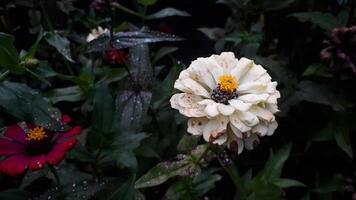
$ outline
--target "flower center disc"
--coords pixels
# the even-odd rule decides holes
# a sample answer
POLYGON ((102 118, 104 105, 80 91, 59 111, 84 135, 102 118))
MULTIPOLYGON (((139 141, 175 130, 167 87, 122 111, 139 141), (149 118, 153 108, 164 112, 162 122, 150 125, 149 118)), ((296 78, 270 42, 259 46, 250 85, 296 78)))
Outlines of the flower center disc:
POLYGON ((228 100, 237 98, 238 96, 236 90, 238 86, 238 83, 235 77, 231 75, 223 75, 219 77, 219 83, 217 87, 212 91, 211 95, 211 99, 218 103, 221 103, 228 104, 228 100))
POLYGON ((31 141, 37 141, 44 140, 42 139, 49 137, 46 134, 46 133, 42 127, 36 127, 34 128, 29 130, 29 131, 26 136, 26 140, 31 141))
POLYGON ((219 87, 221 91, 232 93, 233 92, 237 89, 238 84, 236 78, 234 76, 230 75, 223 75, 219 77, 219 87))

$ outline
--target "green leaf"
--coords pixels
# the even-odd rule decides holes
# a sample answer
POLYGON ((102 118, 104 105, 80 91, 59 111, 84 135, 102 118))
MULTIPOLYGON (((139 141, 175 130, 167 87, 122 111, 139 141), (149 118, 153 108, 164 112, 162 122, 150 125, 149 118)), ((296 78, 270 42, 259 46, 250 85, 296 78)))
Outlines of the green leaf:
POLYGON ((327 72, 327 67, 324 65, 320 63, 315 63, 310 65, 309 65, 305 71, 303 72, 303 76, 309 76, 324 77, 328 77, 329 79, 333 75, 327 72))
POLYGON ((107 85, 103 84, 102 83, 95 91, 94 99, 93 102, 94 106, 93 113, 93 123, 92 127, 96 130, 101 132, 102 133, 111 133, 113 127, 115 111, 114 102, 109 89, 107 85))
POLYGON ((262 179, 263 180, 272 180, 280 178, 285 162, 288 158, 291 150, 291 144, 288 144, 280 149, 279 151, 268 160, 263 170, 259 173, 258 177, 262 179))
POLYGON ((0 199, 7 200, 5 199, 18 200, 23 200, 28 199, 26 194, 25 191, 20 190, 16 189, 10 189, 8 190, 4 190, 0 192, 0 199))
POLYGON ((47 100, 42 97, 39 93, 26 85, 12 82, 5 81, 0 84, 0 106, 2 106, 6 112, 20 119, 28 122, 32 122, 36 125, 52 130, 57 130, 55 131, 63 130, 63 124, 62 124, 59 111, 51 106, 47 100))
POLYGON ((340 191, 344 191, 345 185, 345 181, 343 176, 341 175, 336 175, 331 178, 327 180, 324 180, 319 186, 312 190, 312 192, 319 193, 327 193, 340 191))
POLYGON ((118 95, 116 101, 118 126, 124 130, 132 131, 139 130, 144 122, 146 114, 150 104, 152 96, 152 93, 147 91, 139 91, 141 92, 133 91, 124 91, 118 95))
POLYGON ((138 0, 139 3, 146 6, 150 6, 154 5, 157 1, 158 0, 138 0))
POLYGON ((333 131, 335 131, 334 135, 338 146, 352 159, 353 157, 353 151, 350 139, 350 132, 347 127, 343 126, 339 126, 333 131))
POLYGON ((132 176, 132 177, 123 184, 122 184, 118 190, 114 192, 114 194, 108 199, 113 200, 119 200, 117 199, 124 200, 135 200, 135 191, 134 187, 135 177, 137 176, 132 176))
POLYGON ((274 184, 282 188, 297 187, 306 187, 303 183, 296 180, 291 179, 287 179, 283 178, 282 179, 278 179, 273 181, 274 184))
POLYGON ((38 35, 38 36, 35 42, 26 53, 22 58, 22 61, 24 61, 28 59, 34 58, 35 54, 37 51, 39 44, 39 43, 43 37, 44 35, 45 34, 41 31, 38 35))
POLYGON ((328 30, 330 30, 336 27, 342 26, 342 25, 337 18, 333 15, 329 13, 315 12, 299 12, 301 13, 296 13, 289 15, 296 18, 300 21, 303 22, 310 22, 318 26, 323 29, 328 30))
POLYGON ((71 57, 70 44, 69 40, 65 37, 60 36, 57 32, 46 32, 45 34, 45 38, 49 45, 50 44, 52 46, 69 61, 72 62, 74 62, 71 57))
POLYGON ((165 195, 164 199, 175 200, 185 199, 186 200, 192 200, 199 199, 207 192, 215 187, 215 182, 219 181, 221 178, 221 176, 216 174, 212 174, 217 170, 207 170, 198 175, 193 178, 188 177, 188 178, 177 182, 171 186, 170 186, 165 195))
POLYGON ((181 139, 178 144, 177 148, 179 152, 183 153, 187 153, 191 151, 196 148, 198 142, 198 138, 194 136, 185 134, 181 139))
POLYGON ((121 133, 117 135, 113 144, 106 150, 105 154, 106 158, 102 159, 103 162, 107 161, 114 160, 126 167, 130 168, 135 170, 137 167, 137 161, 133 152, 140 145, 141 141, 147 137, 148 136, 144 133, 143 133, 121 132, 121 133))
POLYGON ((158 19, 167 17, 176 16, 180 16, 185 17, 190 16, 190 14, 184 11, 179 10, 174 8, 168 7, 169 8, 165 8, 155 13, 148 16, 146 17, 149 19, 158 19))
POLYGON ((84 99, 84 96, 82 90, 78 87, 80 86, 69 86, 71 87, 61 88, 57 88, 50 91, 47 95, 50 98, 51 102, 55 104, 56 103, 65 101, 70 102, 76 102, 80 101, 84 99))
POLYGON ((19 74, 23 73, 24 69, 20 64, 19 56, 15 47, 13 44, 15 39, 13 36, 5 33, 0 32, 0 67, 2 67, 14 73, 19 74))
POLYGON ((152 62, 155 63, 165 56, 170 54, 178 50, 180 48, 176 47, 163 47, 159 49, 155 55, 155 56, 152 62))
POLYGON ((208 145, 200 145, 194 150, 192 152, 190 156, 185 155, 181 154, 177 156, 175 160, 162 162, 158 164, 147 172, 146 174, 136 181, 135 186, 136 189, 155 186, 163 183, 169 179, 176 176, 190 176, 199 173, 200 169, 201 162, 203 162, 202 157, 207 153, 208 149, 208 145))

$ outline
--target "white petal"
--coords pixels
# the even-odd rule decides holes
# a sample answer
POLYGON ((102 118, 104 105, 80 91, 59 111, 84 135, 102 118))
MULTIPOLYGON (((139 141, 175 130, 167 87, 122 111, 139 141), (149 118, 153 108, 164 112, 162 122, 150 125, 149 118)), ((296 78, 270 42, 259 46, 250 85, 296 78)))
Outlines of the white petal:
POLYGON ((247 103, 251 103, 256 104, 260 102, 266 101, 268 99, 269 95, 267 94, 245 94, 247 95, 242 95, 238 97, 238 100, 240 100, 247 103))
POLYGON ((249 111, 250 112, 257 116, 258 117, 262 119, 267 121, 268 122, 274 121, 275 119, 275 118, 272 112, 271 112, 267 109, 262 108, 259 106, 254 105, 254 107, 253 105, 249 111))
POLYGON ((268 82, 267 91, 269 93, 275 93, 276 92, 276 88, 278 84, 277 82, 270 82, 269 84, 268 82))
MULTIPOLYGON (((250 82, 254 82, 256 81, 266 74, 269 76, 264 68, 260 65, 253 64, 253 66, 249 68, 250 69, 246 72, 245 72, 244 76, 241 77, 239 81, 241 85, 242 84, 248 83, 250 82)), ((260 79, 263 80, 269 80, 267 79, 260 79)), ((263 82, 265 81, 261 81, 259 82, 263 82)), ((266 81, 265 83, 267 83, 266 81)))
POLYGON ((252 132, 257 134, 262 137, 266 135, 267 135, 268 130, 268 126, 265 126, 267 125, 260 123, 262 124, 259 124, 253 127, 252 131, 251 129, 252 132))
POLYGON ((225 133, 224 135, 219 136, 217 139, 213 140, 213 142, 211 143, 221 145, 225 143, 227 141, 227 137, 225 133))
POLYGON ((205 126, 203 130, 203 137, 205 141, 209 142, 213 141, 221 136, 226 133, 227 124, 228 122, 228 118, 221 116, 214 118, 209 120, 205 126))
POLYGON ((201 58, 192 62, 188 70, 190 74, 192 79, 196 80, 201 83, 210 88, 210 90, 213 90, 216 86, 217 85, 212 74, 205 61, 206 59, 201 58))
POLYGON ((253 61, 249 59, 242 57, 236 64, 236 66, 233 70, 232 68, 231 74, 233 74, 237 79, 240 83, 240 80, 245 74, 253 65, 253 61))
POLYGON ((214 58, 221 68, 223 68, 225 74, 226 73, 230 73, 231 70, 237 66, 238 61, 235 57, 234 53, 230 52, 223 52, 219 55, 212 55, 213 59, 214 58))
POLYGON ((201 135, 203 134, 203 130, 205 126, 208 121, 208 119, 206 118, 192 118, 188 120, 188 127, 187 132, 188 132, 194 135, 201 135))
POLYGON ((206 116, 206 114, 204 110, 205 107, 201 105, 197 104, 198 103, 193 101, 192 100, 191 105, 184 101, 190 99, 185 96, 188 96, 192 94, 180 93, 180 94, 176 94, 172 96, 170 100, 171 106, 172 108, 176 109, 182 114, 188 117, 202 117, 206 116), (184 107, 180 105, 188 106, 189 107, 184 107))
POLYGON ((220 113, 226 116, 228 116, 232 114, 235 110, 232 106, 228 105, 226 105, 219 103, 218 105, 218 109, 220 113))
POLYGON ((230 123, 230 127, 236 137, 241 138, 243 138, 243 133, 238 129, 234 126, 233 127, 232 123, 230 123))
POLYGON ((233 126, 239 130, 244 133, 252 129, 250 128, 252 127, 250 127, 246 125, 241 121, 236 113, 231 115, 230 114, 229 119, 230 121, 233 126))
POLYGON ((183 107, 185 108, 198 107, 198 102, 202 101, 203 99, 202 97, 192 94, 184 93, 180 93, 175 95, 179 96, 178 97, 178 104, 183 107))
POLYGON ((216 102, 210 99, 205 99, 197 103, 200 105, 206 105, 216 103, 216 102))
POLYGON ((259 121, 257 117, 257 116, 250 112, 245 112, 237 111, 237 115, 240 120, 245 124, 250 127, 254 126, 259 123, 259 121))
POLYGON ((277 99, 280 98, 280 94, 279 91, 276 91, 276 92, 272 94, 267 98, 266 102, 273 104, 277 104, 277 99))
POLYGON ((263 93, 268 93, 268 85, 267 83, 257 82, 250 82, 243 84, 239 86, 237 90, 239 93, 240 94, 247 94, 252 93, 256 94, 263 93))
POLYGON ((244 103, 243 101, 236 99, 231 99, 233 100, 229 100, 229 104, 235 108, 237 110, 243 111, 247 111, 250 108, 251 104, 249 103, 244 103))
POLYGON ((218 103, 214 103, 216 102, 209 104, 205 107, 205 109, 204 110, 206 114, 210 117, 215 117, 219 115, 218 107, 218 103))
POLYGON ((193 94, 194 94, 206 97, 207 98, 211 97, 210 96, 209 92, 202 86, 199 83, 192 79, 189 78, 182 80, 182 84, 191 90, 193 94))
POLYGON ((251 134, 251 136, 247 138, 244 139, 244 144, 245 148, 249 150, 253 150, 254 146, 255 143, 260 141, 259 140, 259 139, 257 135, 255 134, 251 134))
POLYGON ((271 123, 270 123, 268 127, 268 131, 267 134, 268 136, 272 135, 277 128, 278 127, 278 123, 275 121, 271 123))
POLYGON ((266 104, 265 108, 266 106, 266 110, 267 109, 273 113, 279 112, 278 105, 276 104, 266 104))

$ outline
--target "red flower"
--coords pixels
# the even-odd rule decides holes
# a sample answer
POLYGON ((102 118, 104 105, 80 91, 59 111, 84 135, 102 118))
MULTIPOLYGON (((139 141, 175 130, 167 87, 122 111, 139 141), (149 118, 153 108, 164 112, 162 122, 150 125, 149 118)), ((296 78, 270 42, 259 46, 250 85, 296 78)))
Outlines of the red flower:
POLYGON ((126 63, 128 58, 127 59, 127 55, 124 51, 116 49, 109 49, 108 51, 107 49, 105 56, 106 60, 107 60, 112 63, 124 64, 126 63))
MULTIPOLYGON (((64 133, 56 133, 46 130, 41 127, 36 127, 30 124, 23 123, 21 126, 17 124, 7 127, 2 138, 0 138, 0 156, 5 156, 0 162, 0 172, 12 176, 17 176, 22 174, 28 168, 32 171, 42 169, 46 164, 55 165, 59 164, 64 158, 66 153, 74 147, 77 141, 74 137, 81 132, 81 127, 77 126, 64 133)), ((66 124, 72 120, 67 116, 63 116, 62 121, 66 124)))

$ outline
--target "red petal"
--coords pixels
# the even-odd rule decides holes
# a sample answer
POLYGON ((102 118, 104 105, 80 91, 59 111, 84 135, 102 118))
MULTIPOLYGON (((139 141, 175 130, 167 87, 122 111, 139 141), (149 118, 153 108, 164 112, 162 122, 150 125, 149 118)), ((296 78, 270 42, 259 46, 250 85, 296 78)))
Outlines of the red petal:
POLYGON ((53 150, 62 151, 68 151, 70 150, 76 145, 77 141, 75 138, 70 138, 72 139, 62 140, 61 142, 54 145, 53 150))
POLYGON ((11 176, 18 176, 22 174, 26 169, 30 160, 30 157, 23 155, 14 155, 16 156, 12 156, 5 159, 0 162, 0 172, 11 176))
POLYGON ((25 146, 23 144, 17 143, 18 142, 7 140, 9 139, 0 138, 0 154, 1 156, 14 154, 23 153, 25 150, 25 146))
POLYGON ((52 165, 56 165, 58 164, 64 159, 66 151, 65 153, 65 151, 57 150, 53 150, 47 154, 46 157, 48 163, 52 165))
POLYGON ((72 121, 71 117, 70 117, 67 115, 62 115, 62 122, 65 124, 70 123, 72 121))
POLYGON ((30 170, 34 171, 37 170, 41 169, 45 166, 46 162, 46 156, 44 155, 40 155, 32 157, 30 162, 29 165, 30 170))
POLYGON ((10 127, 9 125, 5 131, 4 136, 8 137, 9 138, 13 139, 21 143, 26 143, 25 138, 25 133, 23 129, 17 125, 11 125, 10 127))
POLYGON ((76 126, 74 127, 70 130, 67 132, 62 134, 58 137, 57 141, 60 142, 65 139, 71 137, 72 137, 81 133, 81 128, 80 126, 76 126))

